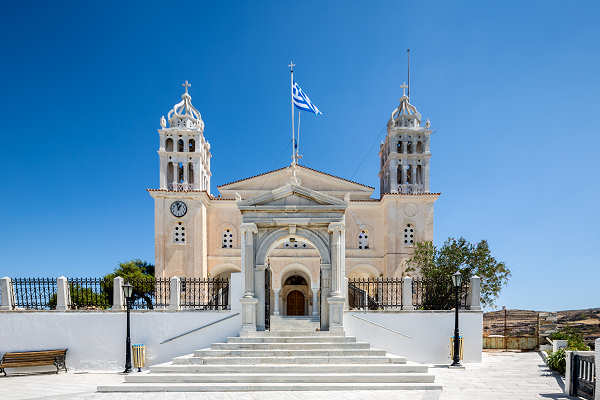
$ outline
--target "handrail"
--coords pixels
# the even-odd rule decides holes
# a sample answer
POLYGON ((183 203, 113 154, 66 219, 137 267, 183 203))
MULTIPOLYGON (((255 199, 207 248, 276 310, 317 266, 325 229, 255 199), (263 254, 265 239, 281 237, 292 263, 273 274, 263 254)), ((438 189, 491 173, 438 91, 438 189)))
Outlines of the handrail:
POLYGON ((350 314, 354 317, 361 320, 372 324, 381 328, 392 332, 398 334, 407 338, 411 339, 413 338, 402 333, 392 329, 386 327, 382 325, 377 323, 360 317, 354 314, 350 314))
POLYGON ((196 328, 178 335, 168 339, 167 339, 159 344, 164 344, 194 332, 198 331, 207 327, 221 322, 234 317, 241 314, 238 311, 237 313, 230 315, 227 316, 218 320, 208 323, 198 328, 196 328))

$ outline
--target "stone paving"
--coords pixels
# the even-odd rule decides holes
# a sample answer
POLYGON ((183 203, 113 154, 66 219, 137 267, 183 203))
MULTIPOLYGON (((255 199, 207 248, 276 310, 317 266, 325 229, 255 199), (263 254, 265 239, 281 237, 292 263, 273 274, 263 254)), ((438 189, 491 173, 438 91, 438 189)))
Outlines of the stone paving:
POLYGON ((429 371, 436 375, 436 381, 444 385, 442 393, 374 391, 332 392, 273 392, 225 393, 95 393, 96 386, 117 384, 124 379, 121 375, 114 373, 70 373, 0 377, 0 399, 5 400, 28 399, 74 399, 97 400, 117 399, 138 400, 181 400, 194 399, 217 400, 302 400, 310 399, 323 400, 335 398, 353 400, 387 400, 391 399, 432 400, 463 400, 467 399, 488 400, 572 399, 562 393, 562 378, 547 369, 538 353, 500 353, 484 353, 482 364, 467 364, 466 370, 451 370, 445 367, 434 367, 429 371))

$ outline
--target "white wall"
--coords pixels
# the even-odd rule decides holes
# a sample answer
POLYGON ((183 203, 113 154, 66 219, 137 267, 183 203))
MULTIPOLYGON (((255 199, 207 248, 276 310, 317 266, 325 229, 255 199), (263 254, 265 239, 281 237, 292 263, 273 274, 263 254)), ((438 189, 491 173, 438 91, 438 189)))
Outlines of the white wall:
MULTIPOLYGON (((397 355, 405 356, 411 361, 427 363, 446 363, 450 362, 449 349, 450 338, 454 333, 454 311, 402 311, 388 312, 369 311, 365 312, 344 312, 344 329, 347 335, 356 336, 358 340, 367 341, 375 348, 383 349, 397 355), (408 337, 392 332, 362 320, 371 321, 385 327, 399 332, 408 337), (354 318, 353 314, 362 319, 354 318)), ((459 329, 464 341, 464 362, 481 362, 483 313, 479 311, 460 311, 459 316, 459 329)))
MULTIPOLYGON (((124 368, 126 331, 126 312, 78 311, 59 312, 55 311, 23 311, 21 312, 0 312, 0 352, 68 348, 67 357, 67 367, 75 369, 118 370, 124 368)), ((191 311, 131 311, 131 336, 132 344, 146 344, 146 365, 165 362, 176 356, 188 354, 197 349, 208 347, 211 343, 224 341, 227 336, 238 336, 241 325, 241 315, 237 316, 164 344, 159 344, 164 340, 238 312, 234 311, 209 312, 191 311)))

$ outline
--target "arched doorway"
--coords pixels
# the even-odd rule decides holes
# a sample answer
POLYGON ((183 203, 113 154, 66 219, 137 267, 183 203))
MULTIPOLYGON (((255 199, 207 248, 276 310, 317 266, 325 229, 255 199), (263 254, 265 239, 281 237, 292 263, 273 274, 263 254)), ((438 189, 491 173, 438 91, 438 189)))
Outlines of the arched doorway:
POLYGON ((287 299, 287 316, 301 316, 305 314, 305 298, 303 293, 297 290, 293 290, 288 294, 287 299))

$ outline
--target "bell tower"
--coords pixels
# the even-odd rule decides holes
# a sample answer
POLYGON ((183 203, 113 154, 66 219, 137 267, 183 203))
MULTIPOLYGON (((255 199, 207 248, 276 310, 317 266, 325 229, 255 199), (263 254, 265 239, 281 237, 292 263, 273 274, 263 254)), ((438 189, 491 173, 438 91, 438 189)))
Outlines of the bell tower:
POLYGON ((169 112, 166 119, 163 115, 160 121, 161 127, 158 131, 160 138, 160 144, 158 152, 160 161, 160 189, 172 191, 205 191, 210 193, 210 160, 211 156, 210 145, 203 135, 205 126, 200 113, 192 104, 188 89, 192 85, 186 81, 182 85, 185 89, 181 102, 177 103, 169 112))
POLYGON ((398 106, 393 112, 387 124, 387 134, 385 140, 380 146, 380 170, 379 174, 380 180, 380 196, 389 193, 403 193, 408 194, 429 193, 429 164, 431 155, 430 150, 430 138, 431 132, 429 119, 425 122, 424 127, 421 123, 422 118, 416 107, 410 104, 409 97, 406 93, 407 84, 399 86, 404 90, 398 106))

